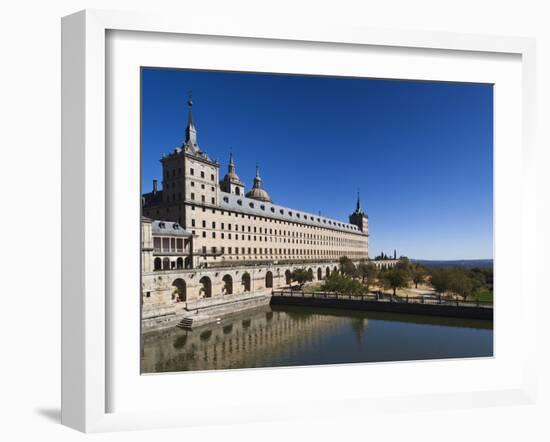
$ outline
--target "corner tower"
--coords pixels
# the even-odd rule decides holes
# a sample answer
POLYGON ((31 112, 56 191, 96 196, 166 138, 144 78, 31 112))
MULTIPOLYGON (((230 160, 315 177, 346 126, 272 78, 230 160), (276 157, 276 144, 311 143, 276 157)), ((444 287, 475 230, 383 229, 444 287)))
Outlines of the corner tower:
POLYGON ((219 165, 217 161, 211 160, 207 154, 199 148, 197 137, 197 132, 192 111, 193 103, 190 97, 188 101, 188 116, 183 143, 171 152, 162 156, 160 161, 163 169, 162 189, 158 203, 153 207, 145 207, 144 215, 156 219, 178 222, 185 229, 192 227, 189 222, 191 211, 195 210, 195 206, 206 208, 216 208, 219 203, 219 165))
POLYGON ((349 220, 350 224, 356 225, 360 231, 367 235, 368 235, 368 216, 363 210, 360 203, 360 194, 361 193, 357 192, 357 199, 356 208, 354 212, 349 216, 349 220))

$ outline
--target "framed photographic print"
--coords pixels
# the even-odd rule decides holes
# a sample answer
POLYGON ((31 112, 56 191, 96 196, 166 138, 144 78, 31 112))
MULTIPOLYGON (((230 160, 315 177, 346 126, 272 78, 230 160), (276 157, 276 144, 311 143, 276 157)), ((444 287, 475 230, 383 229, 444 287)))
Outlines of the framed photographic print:
POLYGON ((527 39, 338 28, 265 28, 249 24, 196 22, 183 26, 171 18, 88 10, 63 19, 63 423, 83 431, 100 431, 350 414, 428 407, 435 408, 531 401, 534 382, 532 358, 532 268, 516 266, 535 245, 529 212, 533 182, 525 171, 532 157, 533 43, 527 39))

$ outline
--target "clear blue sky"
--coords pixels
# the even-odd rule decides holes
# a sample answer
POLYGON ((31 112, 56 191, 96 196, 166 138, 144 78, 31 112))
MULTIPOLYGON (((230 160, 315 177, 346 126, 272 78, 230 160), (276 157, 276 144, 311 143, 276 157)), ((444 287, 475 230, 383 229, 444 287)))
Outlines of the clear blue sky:
POLYGON ((347 221, 348 215, 355 209, 356 193, 360 188, 362 204, 370 217, 370 256, 393 251, 418 259, 465 259, 492 258, 493 140, 493 91, 491 85, 346 78, 153 69, 142 69, 142 175, 144 191, 150 191, 152 178, 162 179, 160 157, 182 144, 187 118, 187 92, 192 91, 194 105, 193 110, 200 148, 221 162, 220 177, 226 173, 229 151, 233 151, 237 172, 249 190, 255 171, 255 163, 259 162, 264 185, 275 203, 347 221))

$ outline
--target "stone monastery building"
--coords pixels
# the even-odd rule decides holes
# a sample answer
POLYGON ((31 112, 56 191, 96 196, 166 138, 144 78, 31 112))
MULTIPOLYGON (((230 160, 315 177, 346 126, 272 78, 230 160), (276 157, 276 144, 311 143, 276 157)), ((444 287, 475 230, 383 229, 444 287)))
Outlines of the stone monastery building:
POLYGON ((153 191, 142 195, 142 233, 143 237, 142 246, 150 252, 143 258, 143 272, 177 269, 201 269, 226 267, 310 263, 337 263, 340 257, 346 256, 353 260, 368 259, 368 217, 361 207, 358 194, 356 210, 350 215, 348 223, 276 204, 272 200, 263 183, 257 166, 252 188, 248 191, 238 176, 234 159, 230 153, 227 173, 220 179, 220 165, 199 147, 192 111, 193 102, 189 100, 188 121, 183 144, 161 159, 163 171, 162 189, 158 188, 157 180, 153 181, 153 191))

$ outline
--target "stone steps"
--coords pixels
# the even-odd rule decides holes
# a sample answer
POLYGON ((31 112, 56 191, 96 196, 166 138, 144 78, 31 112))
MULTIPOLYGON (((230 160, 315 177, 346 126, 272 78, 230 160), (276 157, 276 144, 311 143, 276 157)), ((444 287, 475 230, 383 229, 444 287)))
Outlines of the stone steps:
POLYGON ((184 317, 177 325, 177 327, 185 329, 191 329, 193 325, 193 318, 189 317, 184 317))

